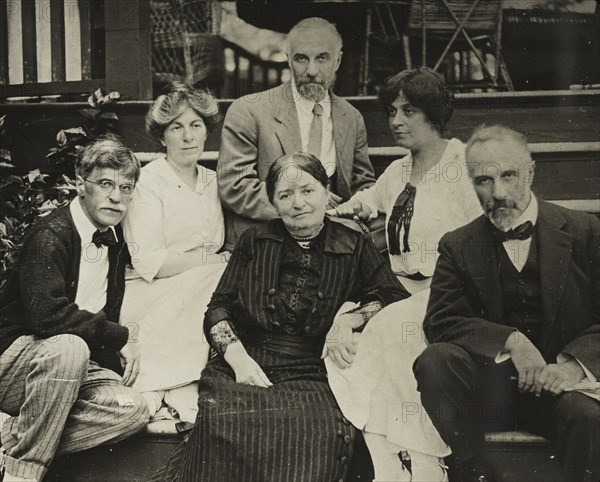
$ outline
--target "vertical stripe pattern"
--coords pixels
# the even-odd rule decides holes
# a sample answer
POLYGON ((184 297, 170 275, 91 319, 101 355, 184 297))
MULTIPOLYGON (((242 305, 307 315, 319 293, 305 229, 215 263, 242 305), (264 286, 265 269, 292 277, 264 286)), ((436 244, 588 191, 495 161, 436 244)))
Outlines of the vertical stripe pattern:
POLYGON ((23 63, 23 56, 22 41, 23 33, 21 19, 21 3, 17 0, 7 0, 6 4, 7 8, 8 55, 9 79, 9 84, 21 84, 24 82, 23 63))
POLYGON ((8 453, 5 459, 7 471, 13 475, 25 478, 41 479, 56 454, 66 454, 83 450, 108 442, 119 441, 143 428, 148 418, 148 411, 140 394, 122 384, 120 376, 89 361, 89 348, 81 338, 70 335, 59 335, 48 339, 39 339, 32 336, 23 336, 14 341, 8 349, 0 355, 0 410, 12 416, 2 425, 1 443, 8 453))
POLYGON ((19 85, 67 81, 80 81, 92 78, 91 27, 91 0, 0 0, 0 85, 4 84, 19 85))
POLYGON ((36 38, 37 60, 37 82, 48 82, 52 81, 51 50, 51 34, 50 11, 50 0, 36 0, 36 38))
POLYGON ((202 374, 200 383, 199 413, 195 426, 188 439, 176 451, 168 464, 155 477, 152 481, 279 482, 303 482, 344 480, 353 449, 355 429, 343 416, 328 385, 322 361, 314 358, 300 359, 250 346, 247 351, 261 366, 274 385, 268 389, 236 383, 231 368, 220 358, 212 359, 202 374))
POLYGON ((80 40, 81 34, 79 8, 77 0, 67 0, 65 3, 64 15, 65 37, 65 59, 66 81, 77 81, 82 79, 82 70, 81 68, 82 62, 81 41, 80 40))
POLYGON ((287 272, 295 270, 294 258, 286 255, 287 243, 293 243, 280 220, 252 227, 242 235, 209 306, 205 319, 205 329, 210 340, 210 328, 225 318, 236 329, 249 354, 258 364, 273 384, 269 389, 237 383, 233 372, 222 357, 213 358, 202 373, 199 385, 199 413, 192 434, 177 450, 167 465, 156 474, 154 481, 186 481, 303 482, 343 480, 353 451, 354 428, 343 416, 329 387, 320 351, 337 309, 348 299, 362 301, 374 296, 385 304, 404 298, 407 294, 369 240, 358 233, 336 223, 326 221, 322 234, 325 241, 316 242, 314 256, 322 261, 320 278, 302 286, 308 295, 315 293, 308 310, 302 308, 304 329, 292 336, 282 331, 287 309, 277 306, 285 303, 287 290, 292 289, 287 272), (301 348, 296 352, 275 344, 291 342, 301 348), (274 344, 265 343, 270 337, 274 344))
MULTIPOLYGON (((224 319, 233 320, 235 324, 234 328, 256 330, 257 326, 271 330, 279 321, 280 311, 269 309, 273 301, 268 291, 279 289, 279 272, 285 229, 280 220, 253 227, 242 235, 214 294, 205 317, 204 327, 207 338, 211 327, 224 319)), ((314 298, 310 315, 306 317, 305 324, 313 328, 309 336, 317 341, 325 336, 337 311, 346 300, 354 301, 378 299, 385 305, 409 296, 408 292, 402 287, 371 241, 359 233, 337 223, 326 220, 323 262, 318 290, 321 295, 314 298)))

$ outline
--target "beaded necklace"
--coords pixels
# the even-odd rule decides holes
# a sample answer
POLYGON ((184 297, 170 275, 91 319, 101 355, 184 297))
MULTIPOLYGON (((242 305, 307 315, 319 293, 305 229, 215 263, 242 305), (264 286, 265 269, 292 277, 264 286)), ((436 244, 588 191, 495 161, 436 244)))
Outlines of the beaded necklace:
POLYGON ((318 231, 315 235, 307 237, 302 237, 296 236, 290 233, 293 239, 297 242, 300 247, 306 250, 310 248, 312 241, 318 237, 320 233, 323 228, 324 224, 322 224, 319 229, 318 231))

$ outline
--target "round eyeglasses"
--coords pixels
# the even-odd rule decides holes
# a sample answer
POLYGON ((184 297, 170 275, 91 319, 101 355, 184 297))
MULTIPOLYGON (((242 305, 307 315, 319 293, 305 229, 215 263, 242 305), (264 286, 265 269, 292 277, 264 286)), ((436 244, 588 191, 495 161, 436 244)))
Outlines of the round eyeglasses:
MULTIPOLYGON (((115 182, 109 179, 92 180, 87 178, 83 180, 92 183, 100 187, 104 191, 108 193, 112 193, 117 186, 115 182)), ((122 194, 128 195, 132 195, 135 185, 129 184, 119 184, 118 188, 122 194)))

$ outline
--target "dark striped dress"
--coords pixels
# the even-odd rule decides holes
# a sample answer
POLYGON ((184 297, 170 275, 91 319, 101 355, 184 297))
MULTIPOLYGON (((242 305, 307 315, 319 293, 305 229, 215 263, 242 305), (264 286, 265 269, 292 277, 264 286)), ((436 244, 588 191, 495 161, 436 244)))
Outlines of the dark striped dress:
POLYGON ((243 235, 214 295, 205 318, 205 327, 209 339, 210 328, 224 319, 228 320, 251 356, 261 367, 274 386, 265 388, 236 383, 233 371, 221 356, 213 357, 203 371, 199 385, 199 413, 193 430, 155 480, 184 481, 263 482, 336 481, 344 479, 352 453, 355 429, 343 416, 329 387, 321 352, 335 313, 345 300, 370 301, 377 299, 385 304, 407 297, 406 293, 368 239, 344 226, 329 222, 308 249, 300 247, 287 233, 280 221, 273 221, 251 229, 243 235))

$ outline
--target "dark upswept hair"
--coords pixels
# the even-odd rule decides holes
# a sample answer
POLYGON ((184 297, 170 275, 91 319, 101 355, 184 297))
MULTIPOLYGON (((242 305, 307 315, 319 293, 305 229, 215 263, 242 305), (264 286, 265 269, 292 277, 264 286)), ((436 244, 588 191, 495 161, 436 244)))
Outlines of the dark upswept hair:
POLYGON ((216 99, 207 89, 196 89, 188 84, 178 81, 169 84, 167 93, 158 97, 151 106, 146 116, 146 131, 158 139, 162 139, 167 126, 185 110, 189 107, 193 109, 203 120, 209 131, 221 121, 221 117, 216 99))
POLYGON ((430 124, 441 134, 453 114, 454 95, 448 90, 443 77, 432 69, 427 67, 420 67, 404 70, 386 80, 378 95, 380 102, 385 109, 394 102, 401 91, 406 98, 413 106, 422 110, 430 124))
POLYGON ((95 168, 109 168, 123 171, 124 176, 133 178, 136 183, 140 176, 141 165, 139 161, 131 150, 124 145, 118 137, 112 134, 108 134, 98 138, 86 146, 78 153, 75 165, 75 174, 86 180, 95 168))
POLYGON ((285 174, 288 168, 293 167, 305 172, 309 174, 317 180, 323 187, 327 188, 328 182, 328 177, 324 167, 317 157, 311 154, 300 152, 284 155, 277 159, 270 167, 265 180, 267 193, 270 202, 272 203, 277 183, 285 174))

